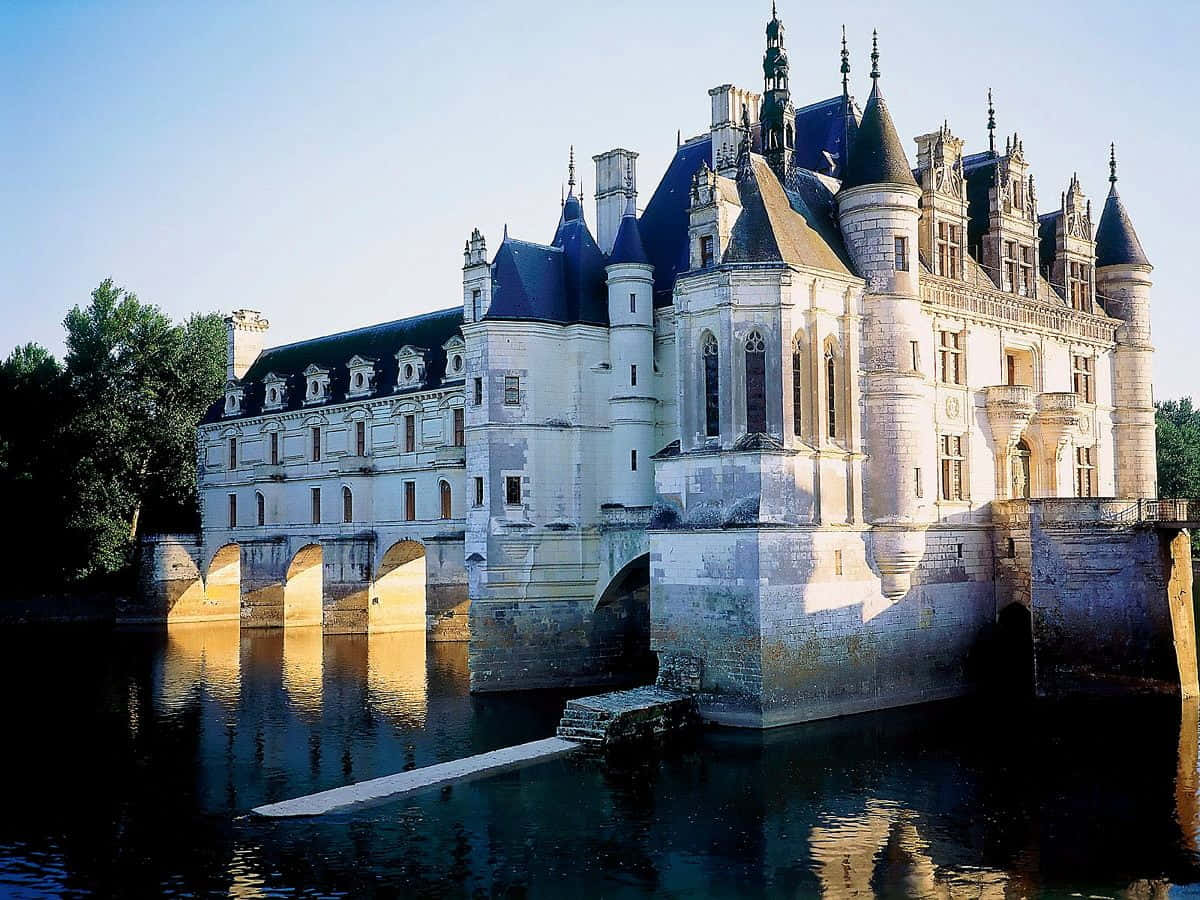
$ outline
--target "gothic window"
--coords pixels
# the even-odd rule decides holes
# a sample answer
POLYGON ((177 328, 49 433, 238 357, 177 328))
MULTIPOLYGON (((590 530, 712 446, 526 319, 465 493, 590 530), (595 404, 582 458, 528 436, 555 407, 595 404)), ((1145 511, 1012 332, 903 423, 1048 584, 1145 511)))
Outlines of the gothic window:
POLYGON ((505 376, 504 381, 504 405, 511 406, 516 406, 520 404, 520 381, 519 376, 505 376))
POLYGON ((837 358, 832 345, 827 343, 824 354, 826 387, 827 399, 827 436, 831 439, 838 438, 837 393, 837 358))
POLYGON ((719 350, 716 338, 710 333, 705 335, 702 344, 703 367, 704 371, 705 425, 705 437, 716 437, 720 434, 719 389, 719 350))
POLYGON ((256 491, 256 521, 258 526, 265 526, 265 498, 262 493, 256 491))
POLYGON ((942 330, 939 334, 939 380, 944 383, 960 385, 965 383, 965 373, 963 364, 962 333, 942 330))
POLYGON ((1092 447, 1078 447, 1076 451, 1076 496, 1081 497, 1091 497, 1095 495, 1095 468, 1094 451, 1092 447))
POLYGON ((410 522, 416 520, 416 485, 414 481, 404 481, 404 520, 410 522))
POLYGON ((948 278, 957 279, 961 277, 961 261, 962 257, 961 230, 959 225, 939 220, 937 230, 937 274, 948 278))
POLYGON ((315 525, 320 524, 321 520, 321 490, 318 486, 310 489, 311 517, 311 523, 315 525))
POLYGON ((943 435, 939 443, 941 470, 941 496, 943 500, 960 501, 965 499, 964 465, 965 459, 963 452, 963 439, 961 435, 943 435))
POLYGON ((1073 356, 1073 389, 1083 403, 1094 403, 1093 382, 1093 358, 1084 356, 1073 356))
POLYGON ((705 235, 700 238, 700 264, 701 268, 708 268, 712 266, 715 258, 714 247, 714 237, 711 235, 705 235))
POLYGON ((342 491, 343 515, 343 523, 349 523, 353 521, 353 497, 351 489, 347 486, 343 486, 342 491))
POLYGON ((896 271, 909 271, 908 254, 908 241, 907 237, 897 235, 894 239, 894 253, 895 267, 896 271))
POLYGON ((798 335, 793 343, 792 354, 792 423, 794 436, 801 437, 803 433, 802 414, 804 405, 802 338, 798 335))
POLYGON ((1070 262, 1068 266, 1068 298, 1070 305, 1073 309, 1091 312, 1090 267, 1085 264, 1077 262, 1070 262))
POLYGON ((439 493, 441 518, 445 520, 452 518, 452 495, 449 483, 442 479, 439 483, 439 493))
POLYGON ((455 447, 465 447, 465 435, 464 412, 463 408, 455 408, 452 413, 453 419, 453 439, 455 447))
POLYGON ((759 331, 755 330, 747 336, 745 344, 745 358, 746 410, 747 433, 766 433, 765 386, 765 343, 759 331))

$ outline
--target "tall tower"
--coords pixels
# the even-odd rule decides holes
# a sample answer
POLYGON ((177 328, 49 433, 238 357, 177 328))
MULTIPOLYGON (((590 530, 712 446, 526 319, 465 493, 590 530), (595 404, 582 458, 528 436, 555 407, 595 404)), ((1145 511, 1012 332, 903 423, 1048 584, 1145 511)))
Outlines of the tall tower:
POLYGON ((795 139, 794 135, 795 111, 791 101, 788 79, 789 65, 784 43, 784 25, 778 18, 773 4, 772 17, 766 28, 767 45, 763 60, 764 78, 764 91, 760 116, 762 153, 781 181, 785 181, 793 160, 795 139))
POLYGON ((610 363, 612 383, 609 401, 609 419, 611 427, 611 465, 609 479, 609 502, 630 507, 652 506, 654 497, 654 477, 650 457, 654 453, 655 413, 653 297, 653 269, 641 240, 633 197, 632 160, 627 167, 628 201, 619 225, 607 266, 610 363))
POLYGON ((1152 267, 1146 256, 1118 193, 1114 146, 1110 151, 1110 189, 1096 232, 1096 286, 1098 296, 1108 314, 1125 321, 1117 333, 1114 357, 1114 426, 1116 477, 1116 491, 1119 497, 1150 498, 1157 496, 1155 422, 1152 383, 1153 348, 1150 342, 1150 296, 1152 267))
POLYGON ((840 227, 858 274, 866 280, 865 312, 867 337, 863 352, 866 381, 864 395, 868 434, 865 495, 867 520, 874 526, 873 553, 885 596, 898 600, 910 589, 910 577, 924 551, 924 523, 928 514, 918 495, 918 484, 933 484, 934 436, 928 426, 925 380, 916 367, 922 332, 917 258, 920 190, 915 181, 879 87, 877 39, 872 54, 872 88, 837 198, 840 227))

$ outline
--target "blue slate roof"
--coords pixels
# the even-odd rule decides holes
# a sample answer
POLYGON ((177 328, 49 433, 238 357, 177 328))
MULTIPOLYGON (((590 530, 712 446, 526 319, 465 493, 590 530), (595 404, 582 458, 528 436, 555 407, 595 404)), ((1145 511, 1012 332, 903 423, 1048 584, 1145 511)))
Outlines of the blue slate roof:
POLYGON ((893 184, 917 186, 883 96, 876 82, 863 113, 844 175, 842 185, 844 189, 876 184, 893 184))
POLYGON ((796 110, 795 121, 795 146, 794 161, 797 166, 816 172, 841 177, 849 154, 843 145, 848 137, 851 151, 859 128, 859 113, 854 107, 852 98, 848 101, 841 95, 796 110), (830 159, 826 157, 827 152, 834 164, 831 172, 830 159))
POLYGON ((1150 265, 1114 183, 1111 188, 1101 215, 1096 234, 1096 267, 1114 265, 1150 265))
POLYGON ((687 142, 678 148, 664 175, 643 212, 640 222, 640 229, 644 247, 654 268, 654 307, 663 307, 672 304, 673 289, 677 275, 689 268, 688 230, 691 180, 703 163, 711 167, 713 162, 711 137, 705 137, 687 142))
POLYGON ((645 250, 632 201, 627 208, 620 222, 611 253, 608 260, 609 265, 620 264, 649 264, 649 258, 645 250))

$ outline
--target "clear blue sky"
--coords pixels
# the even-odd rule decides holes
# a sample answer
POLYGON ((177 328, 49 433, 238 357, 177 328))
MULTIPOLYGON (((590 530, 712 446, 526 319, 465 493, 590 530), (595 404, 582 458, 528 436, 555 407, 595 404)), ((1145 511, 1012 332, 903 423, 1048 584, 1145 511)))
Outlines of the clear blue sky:
MULTIPOLYGON (((108 275, 174 315, 248 306, 272 319, 272 344, 458 304, 462 245, 472 226, 482 227, 494 252, 506 221, 514 235, 547 242, 556 223, 568 145, 574 143, 590 194, 593 155, 616 145, 638 150, 643 204, 673 151, 677 127, 687 136, 707 129, 710 87, 727 81, 759 89, 768 2, 476 3, 105 3, 0 1, 0 313, 0 352, 31 339, 61 353, 61 319, 108 275)), ((947 120, 973 151, 985 147, 986 89, 994 88, 1000 134, 1020 130, 1045 212, 1077 169, 1098 217, 1107 187, 1107 143, 1117 141, 1122 193, 1155 270, 1154 321, 1159 399, 1195 392, 1197 217, 1200 199, 1194 156, 1200 133, 1193 93, 1200 83, 1200 14, 1196 3, 1012 2, 995 9, 961 2, 820 4, 782 0, 796 105, 837 94, 840 25, 849 28, 855 95, 866 100, 870 28, 880 31, 884 90, 911 159, 913 137, 947 120)))

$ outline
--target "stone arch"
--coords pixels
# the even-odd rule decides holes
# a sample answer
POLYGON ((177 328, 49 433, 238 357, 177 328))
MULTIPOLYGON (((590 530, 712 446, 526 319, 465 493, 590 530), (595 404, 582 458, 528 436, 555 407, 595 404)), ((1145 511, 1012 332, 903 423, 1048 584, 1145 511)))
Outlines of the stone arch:
POLYGON ((285 626, 322 625, 323 566, 324 554, 320 544, 314 543, 301 547, 293 556, 288 567, 283 590, 284 601, 283 622, 285 626))
POLYGON ((235 618, 240 614, 241 548, 237 543, 230 543, 218 548, 214 553, 206 570, 205 585, 205 602, 213 614, 235 618))
POLYGON ((657 658, 650 648, 650 553, 643 553, 626 562, 613 576, 597 600, 592 615, 590 645, 594 652, 612 661, 608 664, 614 681, 630 683, 651 683, 657 671, 657 658))
POLYGON ((425 631, 427 621, 427 560, 426 547, 417 540, 403 539, 391 545, 381 557, 371 594, 370 611, 370 630, 375 631, 425 631))

